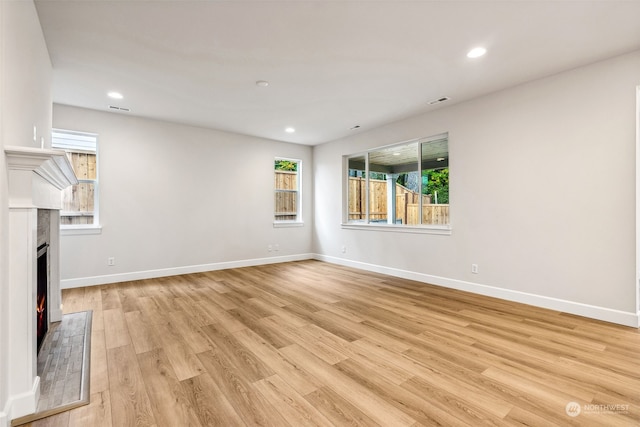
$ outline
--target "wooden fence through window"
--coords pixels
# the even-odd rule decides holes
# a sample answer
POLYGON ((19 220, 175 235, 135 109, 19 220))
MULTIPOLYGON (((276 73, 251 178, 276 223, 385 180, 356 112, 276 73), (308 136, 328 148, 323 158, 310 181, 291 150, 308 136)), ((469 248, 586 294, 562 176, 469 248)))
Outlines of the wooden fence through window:
POLYGON ((298 174, 296 171, 275 171, 275 220, 279 221, 286 220, 297 220, 298 200, 298 182, 297 184, 298 174))
POLYGON ((68 187, 62 191, 62 209, 60 221, 62 225, 93 224, 94 218, 95 182, 82 182, 82 180, 96 181, 96 154, 73 152, 66 152, 69 159, 76 176, 81 182, 79 184, 68 187))
MULTIPOLYGON (((420 195, 396 183, 396 204, 395 215, 397 223, 411 225, 425 224, 442 225, 449 225, 449 204, 431 204, 431 195, 422 195, 422 222, 419 221, 419 201, 420 195)), ((387 180, 370 179, 369 202, 370 206, 369 215, 370 222, 387 222, 387 180)), ((349 177, 348 196, 349 220, 364 220, 366 215, 366 179, 358 177, 349 177)))

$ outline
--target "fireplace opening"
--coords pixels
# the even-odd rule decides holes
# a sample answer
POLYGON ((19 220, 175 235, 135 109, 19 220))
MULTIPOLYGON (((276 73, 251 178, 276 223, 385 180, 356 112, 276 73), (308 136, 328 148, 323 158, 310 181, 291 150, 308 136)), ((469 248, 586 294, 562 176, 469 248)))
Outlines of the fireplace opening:
POLYGON ((49 328, 48 297, 48 250, 49 244, 45 243, 38 247, 37 252, 37 287, 36 310, 37 334, 37 351, 39 352, 49 328))

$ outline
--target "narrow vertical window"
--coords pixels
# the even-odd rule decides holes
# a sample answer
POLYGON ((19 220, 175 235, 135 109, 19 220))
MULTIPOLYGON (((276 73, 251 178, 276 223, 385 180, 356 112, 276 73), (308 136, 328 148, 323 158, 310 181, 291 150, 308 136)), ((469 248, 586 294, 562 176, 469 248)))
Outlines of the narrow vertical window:
POLYGON ((427 225, 447 225, 450 223, 449 218, 449 162, 448 141, 447 136, 428 140, 421 142, 421 174, 422 186, 421 223, 427 225))
POLYGON ((275 180, 274 191, 275 189, 274 220, 278 223, 285 223, 289 222, 298 223, 302 221, 301 208, 301 161, 292 159, 276 158, 274 164, 275 180))
POLYGON ((79 183, 65 189, 62 193, 62 209, 60 213, 61 228, 78 228, 98 226, 98 174, 97 151, 97 135, 95 134, 73 131, 54 129, 52 133, 52 148, 65 150, 79 183))
POLYGON ((364 156, 356 156, 348 159, 348 214, 347 218, 348 222, 352 222, 367 223, 367 198, 366 161, 364 156))

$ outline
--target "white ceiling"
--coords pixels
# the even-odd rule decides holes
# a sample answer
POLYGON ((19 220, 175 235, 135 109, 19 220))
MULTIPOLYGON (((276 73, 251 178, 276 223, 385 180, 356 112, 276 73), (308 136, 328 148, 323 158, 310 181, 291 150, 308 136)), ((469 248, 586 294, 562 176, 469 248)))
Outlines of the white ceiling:
POLYGON ((131 109, 129 114, 298 143, 313 145, 367 130, 386 123, 610 57, 640 49, 640 1, 454 1, 243 1, 177 1, 35 0, 54 71, 53 102, 107 111, 110 104, 131 109), (474 61, 465 57, 468 50, 480 44, 488 49, 487 55, 474 61), (111 101, 105 93, 115 90, 126 96, 122 101, 111 101), (452 100, 430 107, 427 102, 447 95, 452 100), (269 87, 257 87, 258 79, 270 81, 269 87), (288 125, 297 129, 292 135, 283 131, 288 125))

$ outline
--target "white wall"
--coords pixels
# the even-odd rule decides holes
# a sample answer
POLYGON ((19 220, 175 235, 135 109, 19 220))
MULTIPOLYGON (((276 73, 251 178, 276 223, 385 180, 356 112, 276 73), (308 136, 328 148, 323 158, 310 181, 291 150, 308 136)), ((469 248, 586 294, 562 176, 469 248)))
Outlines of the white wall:
POLYGON ((61 275, 63 288, 204 270, 308 257, 311 251, 312 208, 311 181, 312 147, 285 143, 194 127, 60 105, 54 105, 54 127, 99 133, 100 222, 103 228, 100 235, 65 236, 61 237, 61 275), (273 162, 276 155, 303 160, 303 211, 305 222, 303 227, 273 228, 273 162), (267 252, 268 244, 279 244, 279 251, 267 252), (115 257, 116 266, 107 266, 107 257, 115 257))
POLYGON ((4 94, 3 99, 4 108, 3 112, 2 133, 6 145, 40 147, 44 137, 44 148, 50 148, 51 118, 52 103, 51 92, 51 82, 52 68, 36 10, 32 1, 3 1, 3 24, 2 45, 4 60, 2 77, 4 94), (34 142, 34 125, 37 134, 34 142))
POLYGON ((367 268, 458 288, 637 326, 635 271, 635 89, 640 82, 640 52, 635 52, 428 113, 348 138, 314 147, 315 219, 314 251, 326 260, 367 268), (452 236, 341 229, 342 156, 379 146, 449 131, 452 236), (470 274, 471 263, 479 264, 479 274, 470 274), (348 248, 344 255, 339 251, 343 244, 348 248))
POLYGON ((30 146, 41 147, 41 137, 45 137, 44 146, 50 147, 51 111, 51 65, 35 7, 32 1, 0 1, 0 426, 8 425, 11 408, 11 402, 7 379, 10 367, 6 361, 9 353, 7 322, 8 280, 8 197, 7 174, 4 152, 4 146, 30 146), (34 124, 37 130, 37 137, 34 143, 33 132, 34 124))

